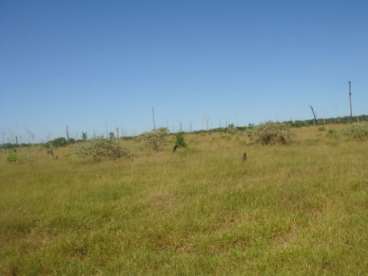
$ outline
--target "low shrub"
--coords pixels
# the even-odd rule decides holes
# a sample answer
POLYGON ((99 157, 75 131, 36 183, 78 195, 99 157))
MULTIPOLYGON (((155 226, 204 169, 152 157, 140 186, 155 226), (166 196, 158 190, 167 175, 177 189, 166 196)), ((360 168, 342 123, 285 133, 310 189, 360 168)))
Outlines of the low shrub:
POLYGON ((252 137, 255 141, 255 142, 263 145, 284 144, 282 145, 288 144, 292 142, 292 137, 291 132, 289 127, 283 124, 275 123, 267 123, 265 124, 257 127, 254 133, 253 133, 252 137))
POLYGON ((144 134, 143 135, 143 140, 155 151, 160 151, 165 143, 166 142, 166 138, 169 134, 169 130, 166 128, 159 128, 159 129, 148 132, 144 134))
POLYGON ((81 158, 91 159, 95 161, 108 160, 115 160, 124 157, 130 157, 128 150, 120 146, 116 141, 112 140, 101 139, 97 139, 83 143, 78 145, 77 153, 81 158))

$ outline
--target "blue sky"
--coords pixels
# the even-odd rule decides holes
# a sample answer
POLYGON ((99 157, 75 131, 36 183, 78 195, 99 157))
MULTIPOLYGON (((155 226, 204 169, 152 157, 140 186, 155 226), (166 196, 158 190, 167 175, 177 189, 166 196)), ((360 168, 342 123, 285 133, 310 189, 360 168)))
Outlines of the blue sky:
POLYGON ((69 125, 72 135, 78 136, 82 130, 103 134, 108 129, 121 128, 125 134, 135 134, 152 128, 151 107, 155 107, 158 125, 178 129, 180 121, 187 130, 192 123, 193 129, 203 128, 207 119, 211 128, 229 121, 239 125, 272 120, 306 119, 311 117, 309 104, 313 105, 321 117, 348 115, 347 80, 353 80, 354 114, 367 113, 368 89, 368 1, 315 0, 303 1, 266 0, 242 1, 229 0, 145 1, 80 1, 76 0, 52 1, 34 1, 0 0, 0 140, 17 135, 27 140, 33 132, 38 140, 64 135, 65 125, 69 125))

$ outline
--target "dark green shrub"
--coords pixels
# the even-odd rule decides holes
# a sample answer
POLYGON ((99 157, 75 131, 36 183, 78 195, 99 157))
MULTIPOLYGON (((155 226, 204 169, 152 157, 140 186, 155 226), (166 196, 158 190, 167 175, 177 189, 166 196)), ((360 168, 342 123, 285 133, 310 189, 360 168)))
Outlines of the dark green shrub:
POLYGON ((257 127, 252 138, 258 143, 263 144, 261 145, 283 144, 287 144, 291 143, 292 139, 292 136, 289 127, 283 124, 275 123, 267 123, 265 124, 257 127))
POLYGON ((54 139, 47 142, 46 147, 56 147, 54 148, 60 147, 67 146, 67 145, 75 143, 75 140, 71 138, 72 139, 67 140, 67 139, 63 137, 59 137, 59 138, 54 139))
POLYGON ((185 148, 187 145, 184 138, 184 133, 180 132, 176 134, 176 139, 175 144, 173 150, 174 153, 178 148, 185 148))

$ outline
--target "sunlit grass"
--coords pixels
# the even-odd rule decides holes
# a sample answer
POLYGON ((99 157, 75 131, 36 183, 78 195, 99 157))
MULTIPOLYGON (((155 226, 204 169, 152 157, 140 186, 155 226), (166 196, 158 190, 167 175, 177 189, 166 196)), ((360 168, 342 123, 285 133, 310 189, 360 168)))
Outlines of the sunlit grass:
POLYGON ((269 146, 249 145, 246 134, 198 134, 184 137, 190 147, 173 154, 170 145, 162 152, 156 153, 146 148, 141 141, 121 141, 135 154, 133 159, 98 162, 84 162, 73 157, 71 147, 58 150, 59 160, 50 160, 43 149, 25 149, 19 152, 20 162, 6 163, 6 153, 0 156, 0 274, 64 274, 75 275, 106 274, 260 274, 321 274, 362 275, 368 272, 368 164, 368 143, 341 140, 330 138, 316 127, 294 129, 295 143, 285 146, 269 146), (243 162, 241 158, 244 151, 248 152, 248 160, 243 162))

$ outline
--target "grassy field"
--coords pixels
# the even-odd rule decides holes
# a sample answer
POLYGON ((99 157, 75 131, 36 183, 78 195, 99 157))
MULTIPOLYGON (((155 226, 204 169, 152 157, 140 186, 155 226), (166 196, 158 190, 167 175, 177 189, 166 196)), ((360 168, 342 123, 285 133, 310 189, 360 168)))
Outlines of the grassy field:
POLYGON ((4 151, 0 158, 0 275, 37 275, 41 274, 82 275, 150 274, 215 275, 230 274, 271 275, 276 274, 295 275, 300 274, 367 275, 368 268, 368 143, 328 137, 327 132, 315 127, 293 129, 295 142, 290 145, 266 146, 249 144, 245 133, 190 134, 185 136, 189 148, 172 154, 170 145, 158 154, 148 149, 142 141, 134 140, 120 142, 134 153, 134 158, 99 162, 83 162, 73 157, 73 145, 58 150, 59 160, 53 160, 47 156, 45 149, 31 148, 19 150, 20 162, 8 163, 4 151), (248 154, 248 160, 244 162, 240 159, 245 150, 248 154))

